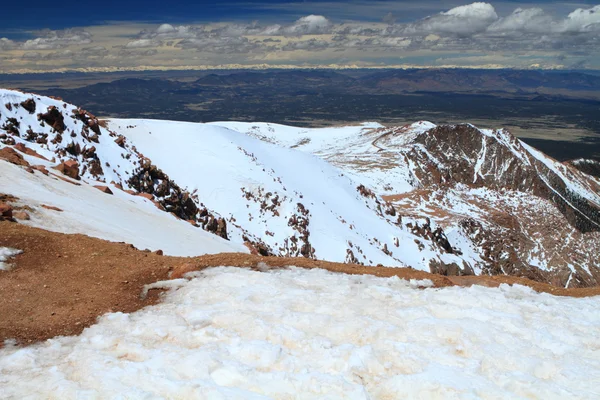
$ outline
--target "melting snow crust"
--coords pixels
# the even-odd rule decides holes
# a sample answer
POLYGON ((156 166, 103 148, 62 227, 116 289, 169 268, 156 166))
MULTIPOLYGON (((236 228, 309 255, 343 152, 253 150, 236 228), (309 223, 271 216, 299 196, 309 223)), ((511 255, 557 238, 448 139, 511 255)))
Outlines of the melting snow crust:
POLYGON ((9 259, 23 252, 20 250, 4 247, 0 247, 0 271, 4 270, 8 270, 10 268, 10 264, 8 263, 9 259))

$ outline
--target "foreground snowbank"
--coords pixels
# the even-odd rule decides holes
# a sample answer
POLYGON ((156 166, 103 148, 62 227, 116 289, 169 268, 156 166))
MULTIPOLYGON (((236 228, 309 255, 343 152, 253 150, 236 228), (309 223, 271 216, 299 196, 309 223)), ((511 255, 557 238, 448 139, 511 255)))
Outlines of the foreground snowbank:
POLYGON ((597 398, 600 375, 600 315, 597 311, 598 298, 577 299, 538 294, 525 287, 418 289, 400 279, 336 274, 320 270, 289 269, 263 273, 224 266, 203 271, 193 280, 167 295, 163 303, 132 314, 110 313, 78 337, 59 338, 35 347, 0 350, 0 384, 6 397, 101 398, 225 398, 229 399, 270 398, 517 398, 597 398))

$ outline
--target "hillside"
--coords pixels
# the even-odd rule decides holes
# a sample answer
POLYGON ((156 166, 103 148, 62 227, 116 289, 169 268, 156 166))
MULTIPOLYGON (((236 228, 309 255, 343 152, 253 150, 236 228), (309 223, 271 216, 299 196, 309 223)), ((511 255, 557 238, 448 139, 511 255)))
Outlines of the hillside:
MULTIPOLYGON (((231 128, 263 140, 315 154, 339 168, 354 179, 362 182, 395 206, 400 215, 426 217, 443 229, 453 246, 460 247, 468 242, 480 257, 479 269, 485 273, 522 275, 560 285, 596 285, 599 279, 597 254, 600 249, 600 181, 569 164, 560 163, 520 141, 506 131, 481 130, 471 125, 439 126, 426 122, 391 128, 371 126, 318 129, 295 128, 272 124, 254 124, 234 122, 218 122, 214 124, 231 128)), ((447 272, 442 265, 440 272, 447 272)))
POLYGON ((247 251, 270 256, 295 256, 376 266, 403 266, 450 275, 509 274, 569 287, 597 286, 599 277, 596 256, 600 247, 599 182, 569 165, 556 162, 503 131, 480 130, 472 126, 438 126, 423 122, 403 127, 385 128, 377 124, 321 129, 307 129, 268 124, 220 123, 202 124, 149 120, 112 120, 100 122, 93 115, 61 101, 12 91, 0 92, 1 143, 4 158, 22 164, 20 169, 1 160, 3 193, 17 197, 12 207, 33 207, 35 212, 23 223, 60 232, 81 233, 177 255, 195 255, 225 251, 247 251), (39 208, 43 200, 64 211, 58 220, 51 210, 39 208), (216 242, 195 248, 196 240, 204 242, 207 237, 216 242), (117 233, 124 220, 129 228, 117 233), (150 220, 137 214, 153 215, 150 220))

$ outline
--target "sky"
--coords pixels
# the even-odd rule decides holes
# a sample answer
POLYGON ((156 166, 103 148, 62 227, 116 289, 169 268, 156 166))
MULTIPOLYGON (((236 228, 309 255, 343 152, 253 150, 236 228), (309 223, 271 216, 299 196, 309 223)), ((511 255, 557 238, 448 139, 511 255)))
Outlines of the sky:
POLYGON ((488 3, 445 0, 361 0, 349 1, 327 0, 271 0, 171 1, 145 0, 59 3, 37 0, 24 2, 10 1, 3 4, 0 19, 0 73, 68 71, 166 70, 171 69, 331 67, 336 68, 433 67, 579 69, 600 69, 600 4, 587 1, 504 1, 488 3))

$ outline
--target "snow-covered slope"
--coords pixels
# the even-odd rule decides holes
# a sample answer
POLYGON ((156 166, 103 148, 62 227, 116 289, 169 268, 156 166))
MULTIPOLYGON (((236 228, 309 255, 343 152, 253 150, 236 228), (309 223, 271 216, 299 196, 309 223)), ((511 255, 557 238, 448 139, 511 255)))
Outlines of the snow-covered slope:
POLYGON ((598 298, 568 298, 536 293, 525 286, 486 288, 480 286, 421 290, 413 288, 428 282, 407 282, 399 279, 336 274, 320 270, 292 269, 263 272, 224 267, 201 271, 191 282, 179 281, 181 288, 168 294, 162 303, 131 314, 111 313, 76 337, 55 338, 39 345, 22 348, 8 347, 0 350, 0 398, 153 398, 278 399, 301 398, 352 399, 393 399, 410 398, 491 399, 524 398, 557 399, 598 399, 600 315, 597 311, 598 298))
MULTIPOLYGON (((41 164, 50 169, 54 166, 86 187, 100 183, 112 188, 117 197, 154 206, 168 213, 194 231, 200 228, 235 243, 236 249, 247 249, 265 255, 299 256, 372 265, 402 265, 445 274, 514 274, 566 286, 588 286, 600 283, 600 266, 596 255, 600 249, 600 182, 570 165, 558 163, 503 131, 481 130, 471 125, 439 126, 426 122, 388 128, 375 123, 331 128, 307 129, 264 123, 219 122, 204 124, 149 120, 111 120, 100 122, 92 115, 62 101, 0 89, 0 148, 11 147, 31 165, 41 164), (47 160, 35 158, 36 152, 47 160)), ((86 208, 83 204, 70 203, 67 208, 86 208)), ((33 218, 31 224, 43 225, 33 218)))
POLYGON ((395 211, 367 189, 362 191, 357 189, 360 185, 321 159, 309 154, 269 143, 224 127, 192 123, 146 120, 110 120, 109 129, 122 133, 135 147, 181 186, 195 194, 203 205, 227 220, 229 238, 234 241, 250 241, 267 247, 272 254, 297 256, 302 255, 332 261, 353 261, 373 265, 408 265, 428 271, 431 261, 462 264, 463 259, 474 265, 466 254, 461 257, 444 250, 429 238, 418 237, 405 225, 410 219, 400 223, 395 211))
MULTIPOLYGON (((367 188, 352 180, 320 158, 295 150, 275 145, 229 129, 210 125, 144 120, 112 120, 105 126, 88 113, 57 100, 10 91, 0 91, 2 105, 0 125, 6 133, 0 139, 0 146, 13 146, 19 154, 34 151, 52 161, 44 162, 49 169, 56 164, 77 162, 76 171, 63 167, 62 171, 86 185, 101 182, 114 188, 120 187, 131 192, 118 192, 119 196, 129 197, 136 193, 142 193, 164 210, 231 241, 240 245, 245 244, 262 254, 314 257, 325 260, 355 262, 373 265, 407 265, 429 271, 431 263, 457 265, 471 272, 478 262, 476 253, 456 254, 442 232, 424 219, 408 218, 402 221, 393 208, 367 188)), ((23 155, 27 162, 45 164, 31 155, 23 155)), ((85 204, 70 203, 71 208, 87 208, 85 204)))
POLYGON ((101 127, 93 116, 61 101, 12 91, 0 90, 0 151, 14 146, 15 151, 28 165, 44 167, 39 169, 24 168, 0 159, 0 193, 18 197, 12 204, 16 208, 26 207, 30 219, 21 222, 53 231, 68 233, 81 233, 113 241, 124 241, 142 249, 161 250, 170 255, 189 256, 227 252, 248 252, 247 248, 240 243, 229 242, 193 226, 189 223, 159 209, 149 200, 120 190, 121 185, 127 187, 127 180, 134 172, 141 159, 138 154, 116 143, 118 136, 101 127), (79 164, 77 180, 66 176, 52 168, 61 162, 75 159, 79 164), (92 186, 101 184, 109 187, 114 194, 107 194, 92 186), (31 154, 25 154, 17 149, 24 150, 31 154), (52 110, 59 111, 54 116, 52 110))
POLYGON ((600 265, 596 256, 600 250, 600 182, 571 165, 558 162, 520 141, 504 130, 477 129, 471 125, 437 126, 426 121, 405 126, 386 128, 372 124, 350 127, 312 129, 288 127, 264 123, 217 122, 213 125, 224 126, 260 139, 315 154, 344 171, 346 175, 371 187, 375 192, 394 204, 401 215, 427 217, 443 228, 453 246, 474 249, 482 258, 481 269, 487 273, 503 273, 516 274, 561 285, 591 285, 600 283, 600 265))
POLYGON ((70 182, 59 179, 51 174, 47 176, 39 172, 29 173, 24 169, 0 160, 0 192, 9 193, 19 199, 13 202, 14 207, 26 206, 31 219, 22 223, 52 231, 66 233, 81 233, 91 236, 117 242, 121 241, 132 244, 140 249, 161 250, 167 255, 188 256, 226 252, 248 252, 242 244, 227 241, 215 235, 209 233, 158 209, 151 201, 139 196, 133 196, 113 187, 113 195, 105 194, 91 185, 83 184, 78 186, 70 182))

